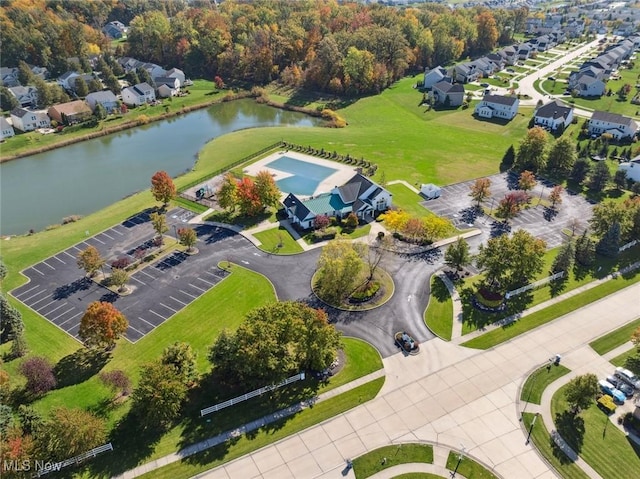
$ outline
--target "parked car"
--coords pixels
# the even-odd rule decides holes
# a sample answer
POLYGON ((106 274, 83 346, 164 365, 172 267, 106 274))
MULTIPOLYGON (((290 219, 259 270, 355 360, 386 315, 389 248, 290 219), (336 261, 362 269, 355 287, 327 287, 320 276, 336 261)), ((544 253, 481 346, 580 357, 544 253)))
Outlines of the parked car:
POLYGON ((637 376, 627 369, 621 367, 617 367, 615 371, 614 375, 623 381, 636 389, 640 389, 640 380, 637 376))
POLYGON ((480 83, 480 86, 485 88, 489 87, 489 84, 487 83, 480 83))
POLYGON ((600 380, 598 383, 601 389, 604 393, 612 396, 615 401, 621 404, 627 399, 624 393, 614 387, 612 384, 605 380, 600 380))
POLYGON ((623 392, 628 398, 634 395, 635 389, 631 386, 615 376, 611 375, 612 376, 607 376, 606 381, 612 384, 616 388, 623 392))

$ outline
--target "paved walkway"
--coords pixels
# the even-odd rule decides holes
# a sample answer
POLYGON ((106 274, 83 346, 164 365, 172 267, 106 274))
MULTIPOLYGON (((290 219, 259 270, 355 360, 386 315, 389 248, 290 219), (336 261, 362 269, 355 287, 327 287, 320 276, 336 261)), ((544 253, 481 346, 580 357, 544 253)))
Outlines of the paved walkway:
POLYGON ((462 336, 463 316, 463 308, 461 299, 453 283, 443 271, 438 271, 437 275, 443 282, 447 288, 452 299, 453 307, 453 319, 451 340, 459 343, 462 336))

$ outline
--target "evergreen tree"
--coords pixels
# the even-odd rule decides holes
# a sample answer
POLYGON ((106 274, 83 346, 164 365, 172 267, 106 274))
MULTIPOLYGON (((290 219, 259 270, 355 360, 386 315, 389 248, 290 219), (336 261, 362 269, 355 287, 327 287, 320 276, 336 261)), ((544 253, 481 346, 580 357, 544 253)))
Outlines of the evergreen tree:
POLYGON ((89 92, 87 83, 86 82, 82 77, 75 77, 74 82, 75 92, 78 96, 83 98, 86 97, 89 92))
POLYGON ((599 161, 596 165, 590 177, 588 185, 591 190, 598 192, 605 190, 608 184, 611 179, 611 175, 610 171, 608 167, 604 161, 599 161))
POLYGON ((584 266, 588 266, 592 265, 595 260, 595 243, 590 237, 585 230, 581 236, 577 240, 575 246, 575 261, 580 264, 584 266))
POLYGON ((569 176, 571 180, 579 184, 580 184, 586 179, 589 174, 591 169, 591 165, 589 161, 584 158, 579 158, 574 164, 572 168, 569 176))
POLYGON ((10 111, 13 109, 18 107, 19 105, 17 98, 11 93, 7 87, 0 86, 0 108, 5 111, 10 111))
POLYGON ((552 267, 552 272, 555 273, 562 271, 568 272, 572 265, 574 260, 575 254, 575 247, 573 242, 574 241, 570 240, 564 244, 563 244, 554 260, 552 267))
POLYGON ((621 237, 620 226, 619 222, 613 222, 609 229, 596 245, 596 252, 602 256, 611 257, 617 257, 619 250, 621 237))

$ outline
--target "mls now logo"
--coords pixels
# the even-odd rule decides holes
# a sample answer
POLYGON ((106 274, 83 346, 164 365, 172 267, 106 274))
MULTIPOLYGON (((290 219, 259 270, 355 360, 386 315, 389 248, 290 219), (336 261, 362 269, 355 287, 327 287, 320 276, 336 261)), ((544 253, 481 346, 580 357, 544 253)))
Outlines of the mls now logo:
POLYGON ((20 461, 16 460, 10 461, 5 460, 2 464, 2 470, 6 472, 12 471, 15 472, 24 472, 33 470, 36 472, 52 472, 61 470, 63 464, 46 461, 34 460, 36 461, 24 460, 20 461))

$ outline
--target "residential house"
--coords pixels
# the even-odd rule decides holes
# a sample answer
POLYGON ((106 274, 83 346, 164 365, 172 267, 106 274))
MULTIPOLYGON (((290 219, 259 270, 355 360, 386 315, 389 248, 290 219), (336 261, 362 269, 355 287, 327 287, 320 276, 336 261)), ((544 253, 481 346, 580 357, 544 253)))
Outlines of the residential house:
POLYGON ((14 128, 24 132, 31 131, 40 128, 50 128, 50 119, 45 111, 33 111, 22 108, 16 108, 11 111, 11 119, 14 128))
POLYGON ((575 19, 570 21, 565 25, 563 29, 565 34, 570 38, 576 38, 581 36, 584 32, 585 28, 585 24, 583 20, 575 19))
POLYGON ((445 81, 434 84, 432 88, 431 94, 437 105, 456 107, 461 106, 464 100, 465 91, 463 85, 458 83, 452 84, 445 81))
POLYGON ((508 46, 496 52, 504 59, 505 64, 511 66, 516 65, 518 58, 518 54, 516 46, 508 46))
POLYGON ((618 170, 624 171, 626 175, 627 179, 630 179, 636 182, 640 182, 640 155, 639 155, 627 162, 622 163, 619 165, 618 170))
POLYGON ((179 92, 180 88, 180 82, 178 78, 168 77, 157 77, 153 79, 153 80, 159 96, 164 98, 174 96, 179 92))
POLYGON ((81 100, 78 100, 52 106, 48 110, 48 114, 51 119, 56 121, 61 124, 69 125, 87 120, 92 116, 92 112, 87 103, 81 100))
POLYGON ((497 118, 510 120, 514 118, 517 113, 519 105, 519 101, 516 97, 488 94, 483 97, 482 101, 477 104, 474 111, 476 115, 482 118, 497 118))
POLYGON ((165 77, 167 72, 164 68, 154 63, 145 63, 138 67, 147 71, 152 79, 159 77, 165 77))
POLYGON ((478 77, 483 76, 481 77, 488 78, 496 71, 495 66, 496 65, 491 62, 485 57, 481 57, 469 63, 474 66, 475 71, 478 71, 479 73, 478 77))
POLYGON ((371 219, 378 213, 385 211, 392 205, 392 196, 389 191, 360 174, 356 174, 342 186, 336 187, 330 192, 306 199, 302 199, 291 193, 283 200, 284 209, 292 224, 298 225, 305 230, 312 227, 316 216, 323 215, 341 217, 345 217, 353 212, 361 219, 371 219))
POLYGON ((518 45, 517 50, 518 59, 521 60, 525 61, 527 60, 534 49, 531 45, 527 43, 523 43, 523 44, 518 45))
POLYGON ((148 83, 144 82, 130 87, 124 88, 121 93, 122 95, 122 100, 126 105, 133 106, 137 106, 154 101, 156 98, 154 89, 148 83))
POLYGON ((175 78, 179 80, 179 84, 178 87, 182 87, 185 83, 186 77, 183 71, 177 68, 170 68, 172 69, 166 71, 165 77, 171 78, 175 78))
POLYGON ((108 90, 103 91, 94 92, 87 95, 85 99, 92 111, 94 112, 98 104, 103 106, 107 113, 112 113, 114 109, 118 108, 118 100, 114 94, 108 90))
POLYGON ((580 97, 600 97, 604 94, 605 88, 605 83, 601 80, 590 76, 582 75, 578 80, 577 84, 575 89, 577 90, 580 97))
POLYGON ((60 86, 66 90, 71 91, 76 91, 76 80, 81 77, 87 84, 96 78, 93 73, 81 73, 73 71, 66 72, 58 78, 57 82, 60 86))
POLYGON ((503 70, 505 68, 506 62, 504 58, 498 53, 488 53, 485 58, 493 65, 493 71, 495 72, 503 70))
POLYGON ((571 124, 573 117, 573 108, 565 106, 565 105, 556 99, 537 109, 534 114, 534 124, 540 126, 544 127, 552 131, 560 129, 564 130, 571 124))
POLYGON ((477 68, 472 62, 467 62, 465 63, 458 64, 451 68, 449 72, 449 76, 455 81, 461 83, 467 83, 472 82, 477 80, 481 72, 477 68))
POLYGON ((30 69, 34 76, 40 78, 44 80, 46 80, 49 78, 50 74, 47 68, 33 65, 29 65, 30 69))
POLYGON ((102 32, 113 39, 119 39, 125 37, 127 32, 127 27, 122 23, 118 21, 111 21, 102 28, 102 32))
POLYGON ((116 60, 123 68, 127 72, 132 71, 130 70, 135 70, 145 64, 134 58, 130 57, 121 57, 116 60))
POLYGON ((589 134, 593 136, 599 136, 603 134, 611 134, 613 138, 617 140, 624 139, 630 139, 634 137, 638 130, 638 124, 632 119, 616 113, 605 112, 601 111, 594 111, 589 121, 588 128, 589 134))
POLYGON ((11 93, 18 101, 21 107, 32 107, 37 105, 38 101, 38 93, 37 89, 33 86, 15 86, 8 89, 11 93))
POLYGON ((13 137, 15 134, 14 130, 12 126, 4 116, 0 116, 0 140, 3 140, 7 138, 13 137))
POLYGON ((7 87, 14 87, 20 85, 19 78, 19 72, 18 68, 8 67, 0 67, 0 85, 7 87))
POLYGON ((423 88, 428 90, 432 88, 434 84, 435 84, 441 81, 447 81, 452 82, 451 78, 447 76, 447 70, 440 66, 438 66, 432 69, 425 69, 425 72, 423 84, 423 88))

